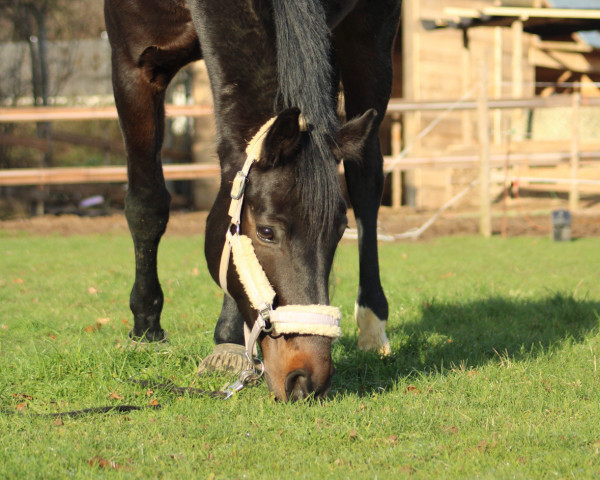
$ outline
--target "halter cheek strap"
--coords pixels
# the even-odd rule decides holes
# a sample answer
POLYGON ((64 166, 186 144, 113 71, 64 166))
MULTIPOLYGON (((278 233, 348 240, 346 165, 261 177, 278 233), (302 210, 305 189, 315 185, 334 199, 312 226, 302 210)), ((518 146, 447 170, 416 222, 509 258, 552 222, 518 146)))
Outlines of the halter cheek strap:
MULTIPOLYGON (((262 147, 266 134, 275 121, 276 116, 264 124, 250 142, 246 150, 247 158, 241 170, 237 172, 232 185, 229 212, 231 219, 227 232, 220 263, 219 283, 227 295, 227 275, 231 256, 241 282, 253 308, 259 313, 251 331, 245 327, 246 353, 250 365, 259 335, 264 331, 269 332, 273 335, 296 334, 317 335, 338 338, 341 334, 340 321, 342 312, 336 307, 321 305, 293 305, 283 306, 273 309, 274 291, 256 255, 250 238, 240 234, 241 215, 247 178, 253 163, 259 160, 262 147)), ((300 123, 301 129, 305 122, 301 117, 300 123)))
POLYGON ((221 258, 219 276, 219 282, 225 293, 229 295, 227 288, 227 275, 232 247, 232 238, 236 233, 239 237, 242 210, 246 183, 248 175, 253 163, 259 159, 262 149, 262 145, 267 132, 274 122, 277 117, 273 117, 262 126, 250 142, 246 149, 246 153, 247 157, 241 170, 236 173, 233 182, 230 195, 231 199, 228 215, 232 218, 226 234, 226 239, 221 258))

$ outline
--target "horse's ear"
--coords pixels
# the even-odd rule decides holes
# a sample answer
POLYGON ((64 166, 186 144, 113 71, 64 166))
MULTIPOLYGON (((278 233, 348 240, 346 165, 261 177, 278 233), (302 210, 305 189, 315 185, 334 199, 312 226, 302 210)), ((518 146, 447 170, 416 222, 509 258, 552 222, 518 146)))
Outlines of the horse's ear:
POLYGON ((331 140, 331 148, 338 163, 343 160, 350 161, 361 161, 363 152, 368 137, 374 127, 374 123, 377 113, 375 109, 369 109, 361 116, 353 119, 340 128, 334 139, 331 140))
POLYGON ((266 167, 272 167, 282 163, 295 154, 300 145, 301 137, 301 131, 299 123, 300 110, 297 108, 288 108, 279 114, 269 130, 263 143, 259 165, 266 167))

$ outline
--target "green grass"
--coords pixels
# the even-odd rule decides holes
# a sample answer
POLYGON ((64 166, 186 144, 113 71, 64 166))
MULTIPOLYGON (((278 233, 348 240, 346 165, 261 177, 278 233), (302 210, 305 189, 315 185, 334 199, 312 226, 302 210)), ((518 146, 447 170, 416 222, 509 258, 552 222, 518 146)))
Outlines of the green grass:
POLYGON ((0 233, 0 408, 15 410, 22 405, 21 415, 0 414, 0 478, 405 478, 594 478, 600 476, 600 391, 596 361, 600 350, 600 239, 584 239, 564 244, 540 238, 447 238, 425 243, 383 244, 380 249, 382 277, 390 303, 388 332, 394 355, 384 359, 357 350, 356 330, 351 319, 357 283, 357 246, 346 243, 339 248, 332 278, 333 304, 340 306, 344 315, 343 338, 333 346, 336 373, 330 398, 321 403, 274 403, 264 384, 246 389, 228 401, 174 396, 128 383, 127 378, 170 378, 179 385, 220 389, 231 378, 220 376, 198 379, 195 373, 200 359, 211 351, 213 330, 222 296, 206 272, 201 238, 166 237, 161 245, 159 268, 166 299, 163 320, 172 343, 159 351, 135 351, 125 348, 132 321, 127 302, 133 274, 132 245, 127 236, 41 237, 0 233), (146 405, 156 399, 163 409, 61 419, 29 415, 122 403, 146 405))

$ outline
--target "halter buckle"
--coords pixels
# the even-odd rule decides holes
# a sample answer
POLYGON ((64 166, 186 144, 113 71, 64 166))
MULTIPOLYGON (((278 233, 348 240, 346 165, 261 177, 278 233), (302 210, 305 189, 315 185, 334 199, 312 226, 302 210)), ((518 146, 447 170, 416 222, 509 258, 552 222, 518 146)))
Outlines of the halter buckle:
POLYGON ((263 304, 259 309, 258 314, 260 318, 263 322, 264 326, 261 330, 267 333, 272 332, 273 326, 270 321, 271 316, 270 311, 271 313, 272 306, 267 304, 263 304))
POLYGON ((236 174, 233 181, 230 195, 233 200, 239 200, 243 196, 245 188, 247 176, 244 171, 240 170, 236 174))

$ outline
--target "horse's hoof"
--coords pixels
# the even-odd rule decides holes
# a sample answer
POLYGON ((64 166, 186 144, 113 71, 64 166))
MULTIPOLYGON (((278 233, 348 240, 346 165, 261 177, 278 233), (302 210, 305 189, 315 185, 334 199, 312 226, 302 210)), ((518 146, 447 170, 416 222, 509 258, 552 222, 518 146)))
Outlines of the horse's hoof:
POLYGON ((165 347, 170 343, 168 339, 167 332, 163 330, 161 333, 162 337, 158 340, 158 336, 149 338, 148 336, 141 337, 137 337, 133 335, 133 331, 129 332, 129 340, 127 347, 132 350, 141 350, 145 351, 152 350, 157 350, 161 349, 165 347))
POLYGON ((205 358, 201 363, 198 369, 198 373, 200 376, 208 371, 215 372, 230 372, 238 374, 245 370, 248 366, 248 361, 245 352, 245 347, 239 344, 227 343, 215 345, 212 353, 205 358))
POLYGON ((366 351, 374 351, 383 356, 388 356, 392 353, 389 341, 385 332, 387 322, 380 320, 370 308, 357 305, 355 307, 355 317, 359 328, 358 345, 359 349, 366 351))

